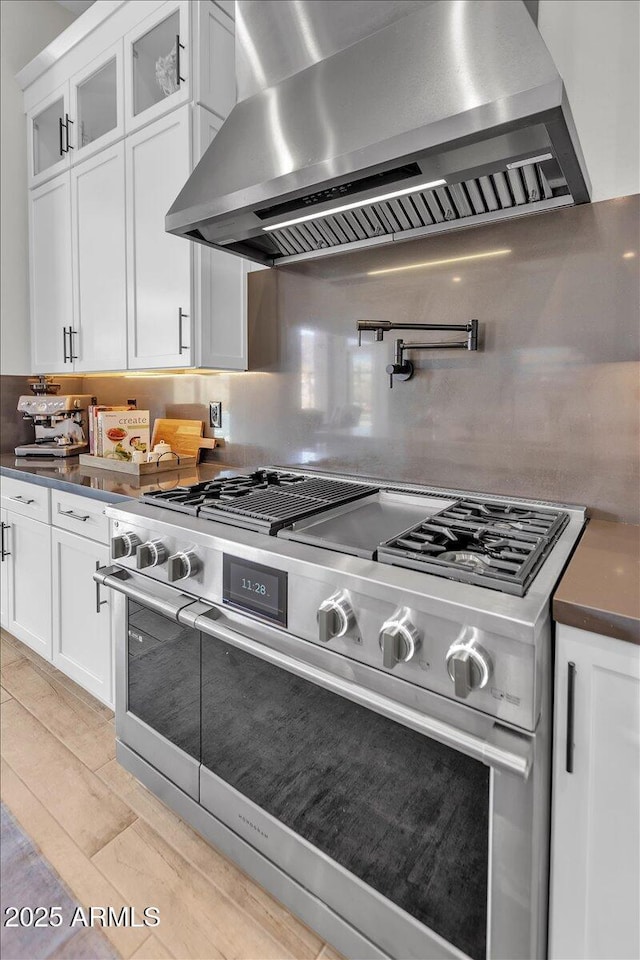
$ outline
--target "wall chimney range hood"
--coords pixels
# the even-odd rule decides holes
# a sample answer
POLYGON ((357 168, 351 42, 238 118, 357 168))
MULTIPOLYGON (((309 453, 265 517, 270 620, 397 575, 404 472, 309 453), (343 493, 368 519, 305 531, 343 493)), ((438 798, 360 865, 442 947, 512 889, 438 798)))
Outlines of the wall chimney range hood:
POLYGON ((236 62, 239 100, 167 214, 167 231, 271 266, 590 201, 590 185, 564 85, 523 0, 256 0, 236 0, 236 62))

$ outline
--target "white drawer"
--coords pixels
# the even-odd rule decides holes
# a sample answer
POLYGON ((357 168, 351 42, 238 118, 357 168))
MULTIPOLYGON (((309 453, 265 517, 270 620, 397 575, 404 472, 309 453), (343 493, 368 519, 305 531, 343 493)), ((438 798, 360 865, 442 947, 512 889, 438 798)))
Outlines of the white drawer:
POLYGON ((103 501, 56 490, 51 490, 51 521, 53 525, 77 534, 87 537, 105 544, 109 542, 109 522, 104 512, 107 504, 103 501))
POLYGON ((5 476, 1 476, 0 481, 1 501, 3 507, 14 513, 20 514, 45 523, 50 523, 50 488, 5 476))

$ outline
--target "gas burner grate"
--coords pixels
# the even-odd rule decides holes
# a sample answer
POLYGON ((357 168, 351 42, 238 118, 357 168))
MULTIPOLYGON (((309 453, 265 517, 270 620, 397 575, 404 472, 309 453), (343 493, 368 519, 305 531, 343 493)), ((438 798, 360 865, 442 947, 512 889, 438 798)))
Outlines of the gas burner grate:
POLYGON ((377 487, 347 481, 310 477, 285 471, 259 470, 251 474, 213 480, 187 487, 179 487, 143 495, 142 499, 148 503, 212 520, 233 524, 274 534, 285 525, 307 517, 328 507, 340 505, 376 492, 377 487))
POLYGON ((532 510, 507 504, 497 504, 462 500, 385 543, 378 548, 378 559, 383 562, 488 587, 523 596, 551 547, 568 521, 568 515, 560 511, 540 509, 532 510))

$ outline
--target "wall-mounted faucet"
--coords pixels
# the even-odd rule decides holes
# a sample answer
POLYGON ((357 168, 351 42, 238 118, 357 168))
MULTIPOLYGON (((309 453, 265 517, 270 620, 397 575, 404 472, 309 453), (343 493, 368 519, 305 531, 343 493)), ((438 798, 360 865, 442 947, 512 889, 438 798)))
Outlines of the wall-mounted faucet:
POLYGON ((396 339, 395 344, 394 362, 386 366, 386 371, 390 378, 390 388, 392 388, 394 377, 402 381, 409 380, 413 375, 414 367, 411 361, 407 360, 404 356, 405 351, 420 349, 444 349, 461 348, 476 351, 478 347, 478 320, 474 319, 466 324, 408 324, 377 320, 361 320, 357 322, 358 342, 361 346, 362 331, 374 331, 376 341, 382 341, 386 331, 398 330, 463 331, 467 333, 465 340, 449 341, 418 342, 414 341, 406 342, 401 339, 396 339))

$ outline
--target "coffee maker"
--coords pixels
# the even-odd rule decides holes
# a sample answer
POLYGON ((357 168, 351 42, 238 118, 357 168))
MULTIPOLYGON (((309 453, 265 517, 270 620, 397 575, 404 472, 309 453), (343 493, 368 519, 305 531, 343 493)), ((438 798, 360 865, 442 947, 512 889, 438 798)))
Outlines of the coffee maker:
POLYGON ((24 395, 19 398, 17 410, 23 414, 23 419, 32 421, 35 429, 35 442, 20 445, 15 448, 15 456, 68 457, 88 452, 88 420, 87 409, 89 405, 96 402, 94 397, 89 395, 71 394, 58 394, 61 385, 53 383, 43 377, 28 381, 33 395, 24 395))

